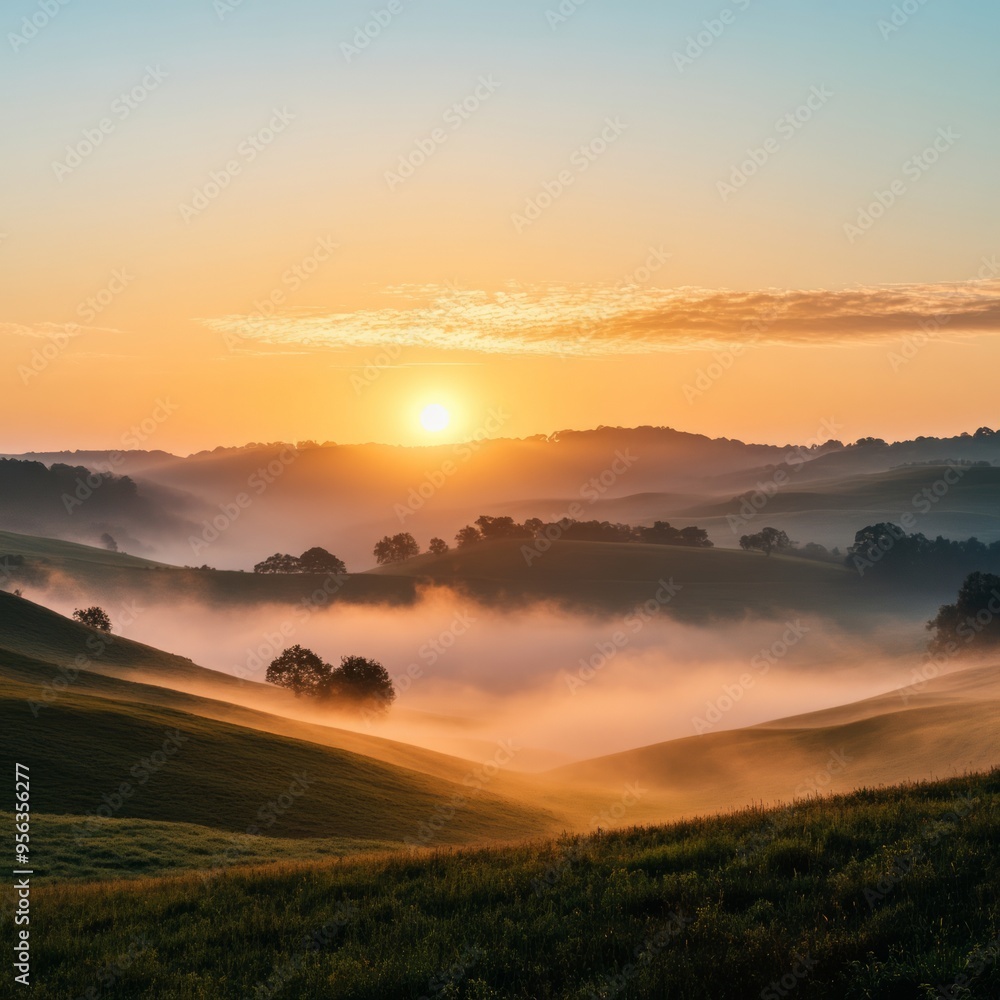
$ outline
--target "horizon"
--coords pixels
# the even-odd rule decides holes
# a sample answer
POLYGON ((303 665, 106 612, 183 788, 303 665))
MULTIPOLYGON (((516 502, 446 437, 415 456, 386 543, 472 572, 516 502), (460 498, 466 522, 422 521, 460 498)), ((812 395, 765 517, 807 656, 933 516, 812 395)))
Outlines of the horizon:
POLYGON ((1000 151, 989 39, 1000 25, 1000 9, 980 3, 902 8, 853 0, 831 9, 783 0, 764 9, 745 0, 668 10, 643 0, 616 6, 513 3, 493 12, 446 1, 433 7, 349 3, 333 9, 302 0, 277 8, 219 0, 182 0, 165 10, 60 5, 54 17, 27 0, 6 15, 8 52, 0 76, 21 99, 12 113, 5 193, 0 194, 0 450, 24 452, 116 440, 168 398, 178 407, 151 446, 188 453, 238 438, 418 444, 473 435, 496 408, 508 414, 502 433, 523 438, 543 428, 680 424, 696 433, 761 441, 808 439, 823 418, 839 414, 846 438, 949 434, 995 422, 992 373, 1000 366, 1000 264, 992 169, 1000 151), (421 416, 430 406, 446 411, 430 428, 421 416))
MULTIPOLYGON (((122 441, 110 446, 36 448, 22 451, 1 451, 0 457, 15 458, 37 455, 71 454, 162 453, 183 459, 224 451, 242 451, 287 446, 297 448, 375 447, 408 450, 449 448, 477 441, 481 443, 517 443, 531 441, 555 442, 563 434, 596 434, 607 431, 627 432, 658 431, 703 438, 709 441, 727 441, 749 447, 772 448, 797 448, 815 450, 831 445, 846 448, 862 447, 879 443, 889 447, 930 439, 941 441, 975 438, 980 430, 1000 434, 1000 429, 982 425, 973 431, 967 428, 953 434, 924 435, 895 439, 882 439, 873 434, 850 440, 832 437, 821 440, 814 438, 804 442, 791 440, 779 441, 744 440, 733 436, 714 436, 670 426, 649 424, 633 426, 605 425, 583 428, 563 428, 549 433, 541 432, 517 437, 511 436, 441 439, 419 443, 399 444, 382 441, 319 441, 315 439, 252 441, 241 444, 220 444, 186 452, 160 448, 129 447, 122 441)), ((836 430, 837 425, 830 420, 823 424, 829 429, 836 430)), ((141 433, 141 425, 136 425, 128 434, 141 433)))

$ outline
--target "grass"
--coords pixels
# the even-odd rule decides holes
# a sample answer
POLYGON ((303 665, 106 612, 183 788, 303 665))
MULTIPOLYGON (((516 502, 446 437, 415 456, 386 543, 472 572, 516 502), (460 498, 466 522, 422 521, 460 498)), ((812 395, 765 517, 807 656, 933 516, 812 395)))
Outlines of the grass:
MULTIPOLYGON (((874 610, 871 590, 858 587, 858 575, 838 565, 727 549, 704 550, 654 545, 559 541, 529 565, 522 552, 523 539, 485 542, 438 557, 423 555, 403 563, 348 575, 333 593, 320 593, 319 605, 336 602, 394 605, 412 603, 419 599, 421 584, 434 583, 456 588, 483 602, 520 605, 537 600, 553 600, 568 607, 603 613, 621 613, 655 597, 662 580, 672 578, 683 590, 664 608, 667 614, 692 620, 755 615, 775 617, 794 609, 858 614, 874 610)), ((295 605, 317 593, 327 578, 304 575, 272 575, 170 567, 64 542, 0 532, 0 553, 24 554, 28 565, 15 574, 15 582, 24 584, 28 595, 54 577, 68 576, 84 588, 89 602, 110 604, 110 610, 132 601, 144 606, 187 600, 233 605, 275 602, 295 605)))
MULTIPOLYGON (((290 861, 325 861, 351 854, 382 852, 399 849, 399 843, 343 837, 302 838, 296 839, 230 833, 193 824, 139 819, 91 819, 86 816, 36 813, 32 816, 31 845, 44 868, 36 868, 33 884, 64 882, 70 880, 88 881, 145 878, 202 871, 211 875, 235 866, 260 865, 290 861), (93 828, 82 847, 77 835, 80 828, 90 822, 93 828)), ((13 820, 13 813, 0 813, 0 828, 8 829, 13 820)))
POLYGON ((0 697, 0 753, 28 764, 34 773, 46 776, 32 793, 32 809, 48 814, 92 814, 111 809, 115 816, 192 823, 234 832, 256 825, 265 833, 291 838, 341 837, 401 841, 418 836, 422 823, 438 816, 442 802, 462 800, 435 837, 435 843, 459 843, 491 837, 516 838, 550 831, 552 820, 548 815, 490 793, 487 782, 479 788, 408 769, 348 751, 260 731, 158 705, 128 703, 70 687, 36 714, 30 708, 39 688, 7 674, 0 697))
POLYGON ((488 849, 424 852, 228 870, 209 880, 191 876, 112 883, 44 885, 33 890, 32 926, 37 928, 33 995, 44 1000, 87 995, 180 1000, 269 997, 375 1000, 427 997, 474 1000, 558 1000, 710 997, 714 1000, 793 995, 805 998, 929 1000, 965 975, 968 989, 953 996, 991 998, 1000 995, 997 942, 1000 925, 1000 856, 996 850, 1000 771, 930 784, 861 791, 784 810, 751 810, 668 826, 488 849))

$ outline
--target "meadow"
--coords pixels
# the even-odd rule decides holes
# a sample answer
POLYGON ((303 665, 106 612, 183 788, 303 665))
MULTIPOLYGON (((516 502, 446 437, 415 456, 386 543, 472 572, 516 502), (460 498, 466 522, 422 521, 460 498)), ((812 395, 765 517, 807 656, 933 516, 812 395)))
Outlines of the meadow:
POLYGON ((281 996, 339 1000, 429 997, 470 1000, 584 1000, 588 998, 825 998, 991 998, 1000 993, 1000 862, 995 849, 1000 771, 941 782, 877 789, 770 810, 755 808, 658 827, 625 829, 508 846, 347 857, 335 861, 287 862, 175 877, 41 885, 34 892, 33 924, 39 944, 33 995, 39 998, 153 996, 166 1000, 238 1000, 281 996))

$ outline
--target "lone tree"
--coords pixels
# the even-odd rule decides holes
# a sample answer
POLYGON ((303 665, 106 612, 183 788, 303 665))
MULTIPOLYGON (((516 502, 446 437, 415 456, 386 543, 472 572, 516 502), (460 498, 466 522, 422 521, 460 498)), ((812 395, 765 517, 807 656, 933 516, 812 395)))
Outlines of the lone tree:
POLYGON ((312 651, 297 644, 286 649, 270 663, 265 674, 267 682, 288 688, 298 697, 305 695, 322 698, 328 692, 331 667, 312 651))
POLYGON ((759 532, 752 535, 745 535, 740 538, 740 547, 746 551, 754 550, 763 551, 767 557, 775 550, 781 550, 789 548, 792 544, 786 532, 770 527, 765 527, 759 532))
POLYGON ((436 556, 446 554, 449 550, 449 546, 444 540, 438 537, 434 537, 430 541, 428 549, 429 553, 436 556))
POLYGON ((72 617, 83 624, 94 629, 110 633, 112 630, 112 624, 109 616, 100 606, 92 606, 85 609, 78 609, 74 610, 72 617))
POLYGON ((343 561, 323 548, 318 546, 309 549, 300 556, 298 560, 303 572, 313 574, 346 574, 346 566, 343 561))
POLYGON ((276 553, 254 566, 254 572, 260 574, 346 574, 346 567, 343 561, 323 548, 316 546, 308 550, 298 557, 288 554, 276 553))
POLYGON ((330 679, 330 690, 333 697, 353 703, 355 707, 388 711, 396 696, 390 675, 382 664, 374 660, 356 656, 343 656, 339 667, 332 672, 330 679))
POLYGON ((375 545, 373 553, 379 565, 400 562, 418 555, 420 551, 418 543, 410 533, 399 533, 393 536, 385 536, 375 545))
POLYGON ((935 653, 952 655, 963 650, 979 650, 1000 645, 1000 576, 981 572, 973 572, 966 577, 959 591, 956 603, 941 606, 935 618, 927 623, 927 628, 934 633, 930 643, 930 650, 935 653))
POLYGON ((106 549, 112 552, 118 552, 119 550, 117 542, 110 533, 104 532, 99 539, 106 549))

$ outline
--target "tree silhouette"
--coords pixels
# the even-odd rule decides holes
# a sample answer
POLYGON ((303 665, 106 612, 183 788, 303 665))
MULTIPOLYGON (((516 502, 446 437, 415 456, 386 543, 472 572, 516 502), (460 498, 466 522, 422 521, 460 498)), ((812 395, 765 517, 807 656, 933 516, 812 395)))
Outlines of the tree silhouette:
POLYGON ((302 572, 314 574, 346 574, 346 566, 343 561, 323 548, 318 546, 309 549, 300 556, 298 561, 302 572))
POLYGON ((303 695, 322 696, 328 691, 331 668, 313 651, 297 644, 286 649, 269 664, 266 673, 267 682, 290 689, 298 698, 303 695))
POLYGON ((470 526, 465 526, 456 534, 455 538, 458 548, 465 548, 482 540, 482 536, 477 528, 470 526))
POLYGON ((930 642, 930 651, 951 655, 966 649, 976 650, 1000 645, 1000 576, 976 571, 968 575, 961 586, 955 603, 941 606, 935 618, 927 623, 927 628, 935 633, 930 642))
POLYGON ((438 537, 434 537, 430 541, 428 549, 429 553, 437 556, 445 554, 449 551, 449 546, 444 540, 438 537))
POLYGON ((760 532, 750 535, 745 535, 740 538, 740 547, 746 551, 756 550, 764 552, 767 557, 772 551, 790 548, 792 544, 786 532, 770 527, 765 527, 760 532))
POLYGON ((303 572, 302 565, 299 559, 287 554, 277 553, 254 565, 254 573, 263 574, 294 574, 303 572))
POLYGON ((339 667, 331 673, 329 685, 330 693, 335 698, 353 703, 357 707, 387 711, 396 697, 391 678, 384 666, 375 660, 357 656, 343 656, 339 667))
POLYGON ((399 533, 393 536, 385 536, 375 545, 373 553, 379 565, 383 565, 403 561, 419 554, 420 550, 418 544, 412 535, 408 533, 399 533))
POLYGON ((100 606, 92 606, 85 609, 78 609, 74 610, 72 617, 86 626, 105 632, 112 632, 112 624, 109 616, 100 606))

